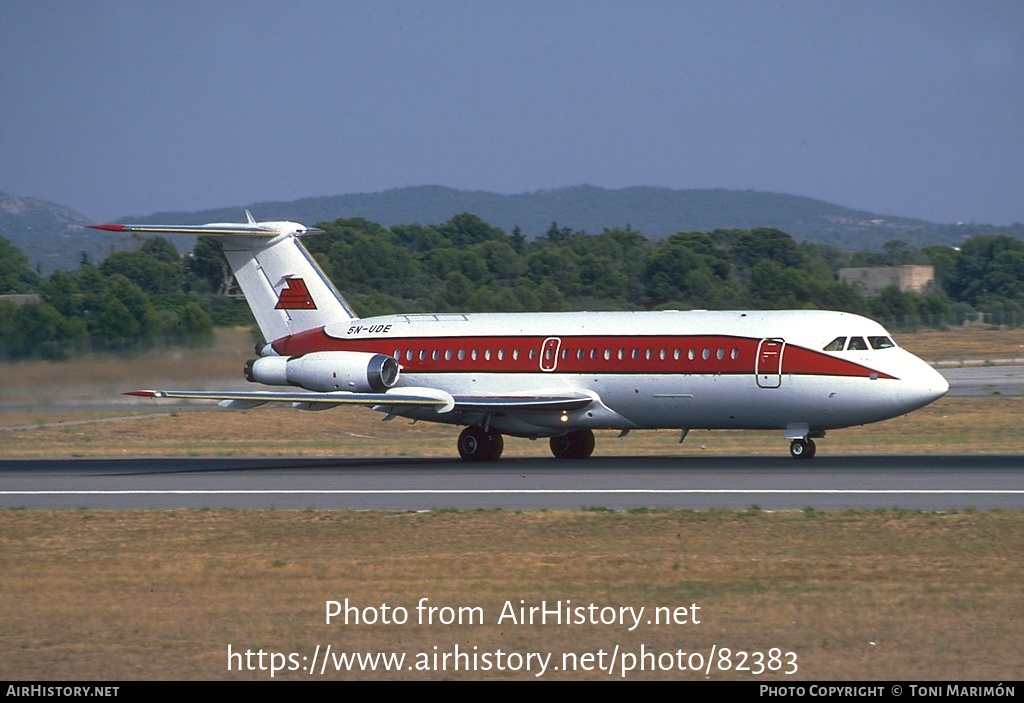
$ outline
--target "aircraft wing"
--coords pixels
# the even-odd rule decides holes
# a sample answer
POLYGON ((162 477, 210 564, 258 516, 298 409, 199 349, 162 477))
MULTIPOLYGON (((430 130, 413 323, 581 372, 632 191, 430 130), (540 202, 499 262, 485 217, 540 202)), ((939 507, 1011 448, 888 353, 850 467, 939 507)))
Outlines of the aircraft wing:
POLYGON ((324 409, 337 405, 434 407, 439 414, 455 410, 465 412, 500 412, 558 410, 566 411, 584 408, 595 400, 593 396, 580 392, 557 394, 505 396, 453 396, 446 392, 435 388, 397 387, 382 393, 372 393, 337 391, 332 392, 228 391, 147 390, 129 391, 124 395, 169 399, 218 400, 223 408, 245 409, 271 402, 289 403, 305 409, 324 409))
POLYGON ((270 402, 290 403, 299 407, 307 406, 325 408, 337 405, 433 406, 441 413, 450 411, 455 405, 451 394, 436 389, 408 387, 393 389, 383 393, 359 393, 340 391, 319 393, 303 392, 252 391, 198 391, 176 390, 139 390, 123 393, 127 395, 168 399, 218 400, 221 406, 236 409, 244 409, 258 406, 270 402))

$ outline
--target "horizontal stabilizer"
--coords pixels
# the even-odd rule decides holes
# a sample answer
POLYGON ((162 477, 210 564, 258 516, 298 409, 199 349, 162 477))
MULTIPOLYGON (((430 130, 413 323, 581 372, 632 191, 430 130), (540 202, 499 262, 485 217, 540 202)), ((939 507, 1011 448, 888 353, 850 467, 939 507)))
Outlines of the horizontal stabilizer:
POLYGON ((216 223, 200 225, 157 225, 135 224, 101 224, 88 226, 93 229, 117 232, 136 232, 146 234, 178 234, 187 235, 275 237, 281 234, 294 234, 299 235, 324 233, 322 229, 289 223, 264 222, 266 223, 216 223), (292 225, 288 228, 274 225, 292 225))

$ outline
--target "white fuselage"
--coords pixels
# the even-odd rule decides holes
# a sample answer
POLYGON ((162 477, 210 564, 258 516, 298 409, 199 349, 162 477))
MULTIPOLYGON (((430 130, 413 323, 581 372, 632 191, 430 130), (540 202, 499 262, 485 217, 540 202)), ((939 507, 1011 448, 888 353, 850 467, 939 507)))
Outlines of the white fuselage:
POLYGON ((399 315, 340 322, 275 340, 263 353, 289 357, 323 351, 359 351, 392 355, 402 365, 397 387, 426 387, 444 390, 456 398, 511 397, 576 392, 592 396, 595 402, 579 410, 500 411, 439 413, 430 408, 408 408, 397 414, 427 420, 471 425, 485 423, 498 432, 521 436, 550 436, 581 428, 650 429, 785 429, 788 437, 814 436, 829 429, 869 423, 908 413, 942 396, 949 386, 927 363, 891 343, 888 333, 875 322, 853 314, 822 311, 669 311, 661 312, 615 312, 399 315))

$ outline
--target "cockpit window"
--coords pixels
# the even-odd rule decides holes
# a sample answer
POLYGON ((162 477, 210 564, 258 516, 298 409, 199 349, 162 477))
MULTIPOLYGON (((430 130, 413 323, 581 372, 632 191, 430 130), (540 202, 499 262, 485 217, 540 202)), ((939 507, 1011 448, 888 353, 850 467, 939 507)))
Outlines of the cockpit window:
POLYGON ((897 347, 896 343, 888 336, 872 336, 867 338, 867 343, 863 337, 850 337, 847 345, 847 337, 837 337, 824 347, 822 351, 843 351, 844 347, 847 351, 854 350, 868 350, 870 343, 870 348, 877 350, 893 348, 897 347))

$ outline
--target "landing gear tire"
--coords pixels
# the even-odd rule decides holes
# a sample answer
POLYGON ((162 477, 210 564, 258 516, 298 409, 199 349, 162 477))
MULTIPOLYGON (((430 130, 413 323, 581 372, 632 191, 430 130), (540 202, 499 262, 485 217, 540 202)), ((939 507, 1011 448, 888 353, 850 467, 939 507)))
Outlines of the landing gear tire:
POLYGON ((573 431, 566 434, 550 438, 549 443, 552 454, 558 459, 585 459, 591 455, 595 446, 595 437, 590 429, 573 431))
POLYGON ((461 457, 464 461, 495 461, 500 457, 503 450, 503 439, 501 434, 487 432, 480 427, 470 426, 463 430, 458 439, 458 450, 461 457))
POLYGON ((797 439, 792 441, 790 448, 790 453, 793 458, 798 459, 809 459, 813 458, 816 452, 816 446, 813 440, 809 439, 797 439))

